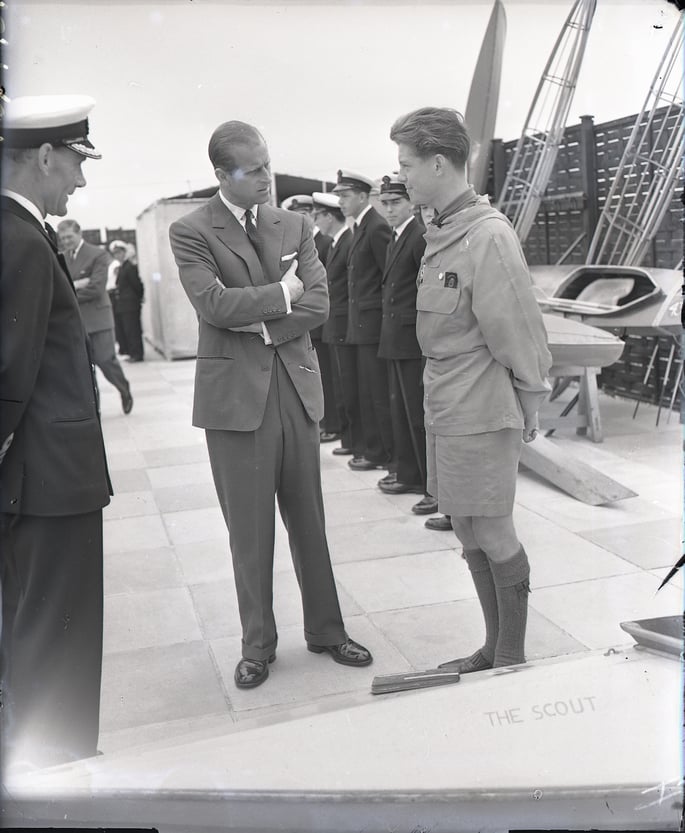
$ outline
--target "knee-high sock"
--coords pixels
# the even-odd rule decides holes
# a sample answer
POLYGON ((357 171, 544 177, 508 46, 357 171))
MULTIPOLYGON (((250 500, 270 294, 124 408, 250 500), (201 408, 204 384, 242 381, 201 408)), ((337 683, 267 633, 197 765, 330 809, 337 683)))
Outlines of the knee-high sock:
POLYGON ((525 636, 527 619, 530 567, 525 551, 522 546, 515 555, 505 561, 499 562, 489 560, 495 587, 499 619, 499 631, 495 650, 493 667, 497 667, 521 663, 525 662, 525 636))
POLYGON ((480 652, 491 665, 494 659, 499 630, 499 618, 495 584, 487 556, 481 549, 463 551, 465 556, 479 600, 484 617, 486 632, 485 642, 480 652))
POLYGON ((462 674, 488 669, 493 666, 499 630, 499 620, 496 590, 488 558, 481 549, 469 550, 464 549, 464 553, 479 600, 485 621, 486 637, 484 645, 469 656, 456 659, 438 666, 455 670, 462 674))

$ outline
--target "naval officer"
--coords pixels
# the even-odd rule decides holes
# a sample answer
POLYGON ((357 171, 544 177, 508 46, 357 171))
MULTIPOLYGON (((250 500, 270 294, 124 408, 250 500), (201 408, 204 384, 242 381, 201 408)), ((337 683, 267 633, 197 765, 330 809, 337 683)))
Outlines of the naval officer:
POLYGON ((0 654, 2 681, 1 740, 5 766, 44 767, 96 755, 98 733, 102 653, 103 577, 102 511, 111 495, 89 346, 78 302, 64 258, 58 251, 55 232, 45 221, 46 215, 65 216, 69 195, 86 184, 81 165, 88 159, 101 159, 88 137, 88 116, 95 102, 90 97, 70 95, 16 98, 8 104, 3 123, 2 270, 0 281, 0 535, 2 602, 2 638, 0 654))

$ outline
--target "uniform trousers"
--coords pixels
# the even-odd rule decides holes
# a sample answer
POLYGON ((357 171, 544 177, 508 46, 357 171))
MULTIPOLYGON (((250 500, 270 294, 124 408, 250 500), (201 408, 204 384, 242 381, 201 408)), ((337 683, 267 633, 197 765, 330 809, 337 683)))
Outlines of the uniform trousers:
POLYGON ((321 430, 330 433, 337 434, 341 432, 341 424, 336 402, 331 355, 330 346, 319 339, 312 339, 312 343, 316 350, 321 377, 324 399, 324 416, 320 424, 321 430))
POLYGON ((0 516, 2 607, 1 667, 3 696, 2 723, 2 742, 5 762, 49 766, 95 755, 97 750, 102 656, 103 576, 102 510, 85 514, 56 517, 23 516, 4 514, 0 516))
POLYGON ((392 443, 392 427, 390 411, 388 373, 387 360, 378 358, 378 344, 361 344, 356 346, 357 358, 357 371, 359 383, 359 395, 362 429, 364 437, 364 455, 369 461, 381 465, 390 463, 393 454, 392 443))
POLYGON ((114 336, 121 355, 130 355, 125 335, 119 310, 118 294, 116 290, 112 290, 107 292, 110 299, 114 321, 115 328, 114 336))
POLYGON ((125 307, 119 311, 120 326, 123 332, 123 339, 126 346, 126 352, 131 358, 143 360, 144 356, 144 350, 142 337, 141 316, 141 312, 140 307, 130 309, 125 307))
POLYGON ((426 442, 424 421, 422 372, 422 359, 388 359, 389 371, 389 387, 394 456, 396 467, 397 480, 402 483, 422 486, 425 492, 426 484, 426 442))
POLYGON ((276 353, 262 425, 254 431, 206 430, 207 446, 217 494, 228 528, 243 636, 242 653, 245 658, 264 661, 276 651, 277 633, 273 610, 273 570, 276 498, 287 533, 295 571, 302 597, 305 639, 310 645, 338 645, 347 639, 338 600, 326 537, 320 470, 319 426, 309 418, 281 360, 276 353))
POLYGON ((116 356, 115 349, 114 331, 109 329, 88 333, 91 349, 91 354, 93 362, 102 372, 105 377, 119 392, 123 396, 129 396, 130 388, 121 366, 116 356))
POLYGON ((364 451, 364 443, 359 406, 359 386, 357 374, 356 347, 352 345, 342 344, 331 344, 333 375, 336 399, 339 409, 342 431, 342 446, 352 450, 356 456, 361 456, 364 451))

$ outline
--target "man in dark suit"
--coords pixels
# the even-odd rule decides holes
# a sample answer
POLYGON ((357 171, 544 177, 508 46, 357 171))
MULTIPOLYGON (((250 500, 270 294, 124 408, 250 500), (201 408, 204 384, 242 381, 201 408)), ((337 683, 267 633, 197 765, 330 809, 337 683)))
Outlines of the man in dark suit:
POLYGON ((8 105, 3 125, 2 274, 0 281, 0 535, 2 602, 1 685, 2 691, 1 732, 4 772, 57 764, 95 755, 98 733, 102 650, 103 585, 102 511, 111 493, 86 334, 67 267, 57 249, 55 233, 44 221, 46 214, 65 215, 68 196, 86 183, 80 166, 86 158, 101 158, 88 139, 87 115, 95 102, 86 96, 39 96, 13 99, 8 105))
MULTIPOLYGON (((333 370, 331 362, 331 355, 328 344, 322 341, 323 324, 313 329, 310 334, 318 358, 324 397, 324 415, 320 425, 320 442, 331 442, 340 438, 341 428, 337 412, 333 380, 333 370)), ((281 208, 302 214, 311 222, 314 242, 321 263, 325 265, 332 239, 320 229, 315 220, 312 196, 302 194, 298 194, 285 199, 281 204, 281 208)))
POLYGON ((391 233, 389 226, 369 202, 369 196, 374 184, 372 180, 354 172, 339 170, 334 192, 339 196, 341 212, 353 223, 353 238, 348 257, 348 322, 346 342, 355 346, 359 387, 359 400, 365 447, 353 449, 355 457, 347 463, 354 471, 389 467, 392 457, 392 432, 388 393, 387 363, 377 356, 381 325, 381 283, 387 248, 391 233))
POLYGON ((277 635, 272 603, 275 497, 285 524, 303 603, 305 640, 310 651, 330 654, 338 663, 362 667, 373 661, 370 652, 350 639, 344 629, 326 539, 320 473, 319 424, 324 406, 317 359, 308 332, 325 320, 329 310, 325 273, 316 253, 310 227, 301 215, 270 207, 271 174, 268 148, 255 127, 233 120, 217 127, 209 142, 209 156, 219 183, 219 192, 203 206, 170 225, 170 241, 184 288, 199 317, 199 337, 192 424, 205 429, 214 481, 229 532, 243 636, 242 655, 233 677, 238 688, 250 688, 263 683, 275 658, 277 635))
POLYGON ((350 455, 354 448, 364 448, 364 441, 361 424, 355 347, 346 343, 348 315, 347 261, 352 240, 352 234, 339 207, 339 198, 333 193, 315 192, 312 196, 314 203, 314 214, 317 224, 333 240, 325 263, 329 294, 330 310, 328 319, 323 326, 322 338, 330 350, 334 392, 341 429, 342 445, 332 450, 334 455, 350 455))
POLYGON ((378 482, 379 489, 388 494, 415 493, 426 496, 426 453, 424 419, 421 351, 416 336, 416 313, 417 277, 425 247, 424 230, 416 221, 406 188, 396 177, 384 176, 381 182, 379 198, 392 231, 382 281, 382 320, 378 356, 388 361, 390 403, 395 461, 395 476, 378 482))
POLYGON ((57 229, 61 247, 66 259, 73 281, 87 333, 89 337, 93 362, 102 372, 105 377, 119 392, 124 413, 129 414, 134 404, 129 383, 117 358, 114 334, 114 321, 111 303, 107 290, 107 278, 110 258, 106 251, 83 240, 80 225, 75 221, 71 219, 60 222, 57 229))

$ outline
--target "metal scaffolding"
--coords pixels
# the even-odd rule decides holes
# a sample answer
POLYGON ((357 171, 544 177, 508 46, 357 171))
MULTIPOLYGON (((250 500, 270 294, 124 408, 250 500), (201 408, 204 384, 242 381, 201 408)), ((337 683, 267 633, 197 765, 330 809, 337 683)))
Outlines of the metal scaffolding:
POLYGON ((522 133, 511 161, 497 206, 511 221, 521 241, 525 241, 532 226, 553 170, 558 150, 563 138, 566 123, 596 6, 596 0, 576 0, 551 53, 539 83, 522 133))
POLYGON ((683 172, 683 21, 679 18, 649 90, 645 103, 636 120, 596 227, 586 258, 587 263, 639 266, 672 201, 674 189, 683 172))

